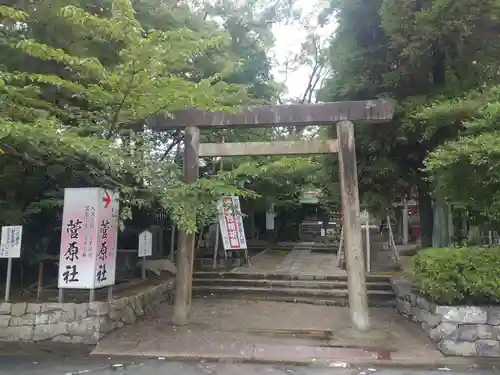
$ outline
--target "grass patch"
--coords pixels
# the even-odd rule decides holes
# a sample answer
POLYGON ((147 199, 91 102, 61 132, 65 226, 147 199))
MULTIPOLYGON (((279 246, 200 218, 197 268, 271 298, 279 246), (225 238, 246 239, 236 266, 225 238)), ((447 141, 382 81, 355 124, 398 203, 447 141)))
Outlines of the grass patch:
POLYGON ((375 274, 380 275, 384 275, 395 277, 404 277, 411 278, 413 275, 413 256, 400 256, 401 266, 401 270, 397 271, 377 272, 375 272, 375 274))

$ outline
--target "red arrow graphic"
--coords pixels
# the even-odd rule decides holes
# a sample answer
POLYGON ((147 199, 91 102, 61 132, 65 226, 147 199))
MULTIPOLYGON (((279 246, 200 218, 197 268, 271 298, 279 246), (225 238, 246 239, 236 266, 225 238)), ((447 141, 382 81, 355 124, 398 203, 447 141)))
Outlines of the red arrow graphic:
POLYGON ((107 195, 103 198, 103 202, 105 203, 105 208, 107 208, 111 202, 112 201, 110 196, 108 192, 106 190, 105 194, 107 195))

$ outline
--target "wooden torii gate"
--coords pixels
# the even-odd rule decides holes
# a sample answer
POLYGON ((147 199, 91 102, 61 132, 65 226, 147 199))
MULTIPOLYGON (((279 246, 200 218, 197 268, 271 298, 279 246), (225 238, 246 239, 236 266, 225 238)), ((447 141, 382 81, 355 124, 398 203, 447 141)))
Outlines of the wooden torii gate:
MULTIPOLYGON (((199 177, 199 157, 232 156, 293 155, 321 154, 338 152, 339 156, 344 233, 345 237, 349 303, 351 321, 358 330, 367 331, 370 327, 365 279, 364 258, 362 247, 359 202, 353 121, 373 123, 389 122, 393 118, 395 103, 391 100, 380 99, 378 100, 268 106, 252 106, 243 108, 236 114, 209 112, 198 109, 185 109, 172 112, 172 118, 154 116, 148 120, 148 127, 155 131, 161 131, 185 128, 184 143, 184 183, 194 183, 199 177), (262 127, 284 125, 332 125, 336 124, 337 140, 313 140, 268 142, 210 143, 200 144, 200 128, 253 127, 262 127)), ((174 325, 188 325, 189 315, 191 303, 195 234, 191 233, 181 232, 179 238, 175 297, 173 319, 174 325)))

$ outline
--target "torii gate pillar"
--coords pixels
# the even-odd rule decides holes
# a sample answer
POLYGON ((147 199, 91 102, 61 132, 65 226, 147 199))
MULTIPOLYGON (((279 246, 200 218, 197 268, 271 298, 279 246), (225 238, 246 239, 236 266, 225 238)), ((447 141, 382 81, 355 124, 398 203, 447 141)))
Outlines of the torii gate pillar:
POLYGON ((353 325, 360 331, 365 331, 370 328, 365 275, 364 256, 362 245, 361 232, 360 209, 356 159, 355 151, 354 128, 353 123, 349 121, 341 121, 336 124, 337 130, 337 134, 341 190, 341 198, 343 214, 343 223, 345 247, 345 251, 348 279, 349 309, 353 325))

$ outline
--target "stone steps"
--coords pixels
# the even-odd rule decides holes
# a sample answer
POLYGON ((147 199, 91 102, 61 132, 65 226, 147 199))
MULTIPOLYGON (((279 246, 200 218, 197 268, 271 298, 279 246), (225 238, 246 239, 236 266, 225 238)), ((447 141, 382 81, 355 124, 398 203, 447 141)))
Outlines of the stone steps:
POLYGON ((302 242, 306 241, 310 241, 314 242, 322 239, 321 234, 322 224, 320 223, 314 222, 306 223, 308 222, 303 222, 300 227, 299 234, 299 240, 302 242))
MULTIPOLYGON (((193 288, 193 295, 196 296, 234 299, 238 298, 250 300, 266 300, 286 302, 302 303, 344 306, 348 306, 348 294, 347 290, 334 290, 316 289, 294 288, 280 288, 225 286, 199 286, 195 285, 193 288)), ((368 301, 370 306, 394 306, 394 295, 392 291, 377 290, 379 291, 368 291, 368 301)))
MULTIPOLYGON (((337 290, 347 290, 347 281, 307 280, 282 280, 250 279, 227 279, 223 278, 219 279, 201 279, 193 279, 193 285, 200 286, 211 286, 234 287, 234 286, 250 288, 250 287, 263 288, 295 288, 314 289, 337 290)), ((392 286, 388 282, 371 282, 367 283, 368 290, 373 290, 392 291, 392 286)))
POLYGON ((317 242, 319 243, 315 243, 311 250, 312 253, 337 253, 338 251, 339 244, 335 242, 317 242))
MULTIPOLYGON (((270 273, 260 273, 228 272, 206 271, 199 272, 195 272, 193 278, 196 279, 208 278, 209 279, 218 278, 241 279, 250 279, 254 280, 256 279, 279 280, 306 280, 329 281, 347 281, 347 275, 343 274, 332 275, 328 274, 320 274, 314 275, 300 274, 278 273, 274 272, 270 273)), ((367 274, 366 279, 367 282, 385 282, 390 284, 391 280, 391 276, 367 274)))
MULTIPOLYGON (((300 303, 344 306, 348 305, 348 298, 347 277, 343 275, 294 275, 281 273, 261 274, 222 272, 195 272, 193 282, 193 297, 259 300, 265 300, 300 303)), ((368 302, 370 306, 395 306, 395 296, 388 276, 367 275, 368 302)))

